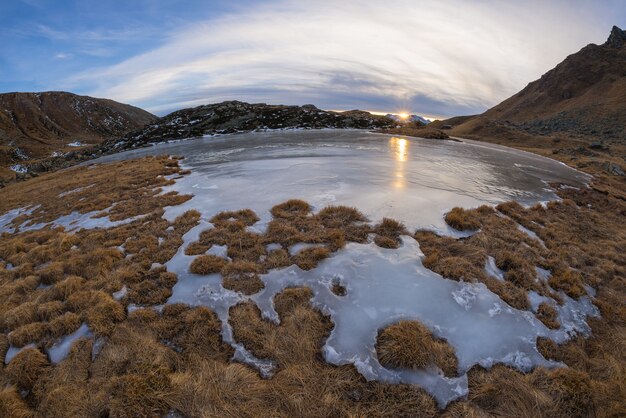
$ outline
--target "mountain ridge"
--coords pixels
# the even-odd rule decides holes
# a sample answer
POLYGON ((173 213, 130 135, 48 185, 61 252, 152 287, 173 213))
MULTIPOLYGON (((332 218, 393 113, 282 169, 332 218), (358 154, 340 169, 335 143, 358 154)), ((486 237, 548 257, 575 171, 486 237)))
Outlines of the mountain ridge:
POLYGON ((121 136, 150 122, 157 117, 142 109, 110 100, 78 95, 72 93, 59 91, 34 93, 14 92, 0 94, 0 166, 8 166, 48 157, 52 154, 62 152, 83 145, 94 145, 111 138, 121 136))
POLYGON ((334 128, 376 129, 394 126, 397 122, 385 116, 375 115, 365 111, 355 110, 340 112, 322 110, 311 104, 301 106, 277 105, 262 103, 248 103, 234 100, 177 110, 140 129, 130 132, 122 138, 116 138, 103 142, 98 148, 98 152, 105 153, 114 152, 170 140, 183 139, 220 134, 278 129, 311 129, 334 128))
POLYGON ((614 25, 606 42, 600 45, 590 44, 575 53, 570 55, 555 67, 514 95, 481 114, 454 126, 453 134, 460 136, 471 134, 480 136, 507 135, 512 138, 517 134, 522 133, 533 135, 560 135, 566 137, 586 140, 619 141, 626 141, 626 32, 614 25))

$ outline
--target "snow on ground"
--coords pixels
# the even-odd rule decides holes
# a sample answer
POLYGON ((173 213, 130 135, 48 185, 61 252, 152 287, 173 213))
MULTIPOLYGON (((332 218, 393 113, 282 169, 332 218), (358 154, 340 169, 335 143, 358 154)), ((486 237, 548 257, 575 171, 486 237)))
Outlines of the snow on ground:
POLYGON ((11 165, 10 168, 13 171, 17 173, 26 173, 28 172, 28 168, 24 166, 19 164, 14 164, 16 165, 11 165))

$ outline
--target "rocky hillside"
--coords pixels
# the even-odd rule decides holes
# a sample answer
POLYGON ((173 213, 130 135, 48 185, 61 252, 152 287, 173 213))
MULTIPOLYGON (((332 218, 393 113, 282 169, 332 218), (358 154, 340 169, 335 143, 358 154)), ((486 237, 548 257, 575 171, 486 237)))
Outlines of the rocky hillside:
POLYGON ((558 135, 564 138, 574 138, 594 141, 619 142, 626 141, 626 32, 614 26, 607 41, 601 45, 590 44, 569 57, 518 93, 483 114, 455 126, 453 133, 457 135, 501 136, 506 133, 512 138, 520 133, 531 135, 558 135))
POLYGON ((356 110, 344 112, 323 111, 312 105, 294 106, 259 104, 252 104, 236 101, 229 101, 220 103, 207 105, 176 111, 141 129, 131 132, 121 139, 114 139, 104 142, 99 151, 106 153, 174 139, 196 137, 215 134, 225 134, 257 130, 280 129, 358 128, 365 129, 384 128, 393 126, 397 123, 389 118, 356 110))
POLYGON ((135 107, 110 100, 77 95, 65 92, 45 92, 43 93, 12 93, 0 94, 0 166, 18 166, 33 160, 47 157, 54 153, 61 153, 87 145, 100 143, 104 140, 122 136, 130 131, 135 130, 157 119, 154 115, 135 107))

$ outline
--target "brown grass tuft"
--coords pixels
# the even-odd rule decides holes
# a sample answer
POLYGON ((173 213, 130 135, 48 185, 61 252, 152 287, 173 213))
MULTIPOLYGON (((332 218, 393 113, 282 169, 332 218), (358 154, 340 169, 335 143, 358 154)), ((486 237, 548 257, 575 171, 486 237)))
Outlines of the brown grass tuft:
POLYGON ((275 206, 271 209, 271 213, 274 218, 284 218, 303 217, 309 215, 312 209, 310 205, 306 202, 302 200, 296 199, 292 199, 275 206))
POLYGON ((330 228, 338 228, 347 227, 357 222, 366 222, 367 218, 354 207, 340 206, 328 206, 319 211, 317 215, 324 226, 330 228))
POLYGON ((228 289, 240 292, 247 295, 256 293, 265 287, 259 276, 261 269, 258 264, 246 261, 235 261, 224 266, 221 271, 221 274, 223 278, 223 286, 228 289))
POLYGON ((59 262, 52 262, 44 267, 36 271, 39 276, 42 283, 48 285, 53 284, 63 279, 64 275, 64 267, 63 263, 59 262))
POLYGON ((310 270, 316 267, 320 261, 326 258, 330 255, 330 250, 325 247, 314 247, 310 248, 306 248, 297 253, 293 258, 295 262, 301 269, 306 270, 310 270))
POLYGON ((576 299, 586 294, 586 292, 583 286, 583 279, 581 274, 571 269, 560 269, 555 271, 554 272, 547 282, 555 289, 562 290, 569 296, 576 299))
POLYGON ((476 230, 480 228, 481 224, 478 218, 472 215, 471 211, 469 211, 459 207, 454 207, 451 211, 446 214, 444 218, 447 224, 456 229, 460 231, 472 230, 476 230))
POLYGON ((63 311, 65 307, 64 303, 58 300, 54 300, 49 302, 43 303, 37 306, 37 316, 39 320, 44 321, 49 321, 59 316, 63 311))
POLYGON ((256 223, 259 219, 255 212, 250 209, 243 209, 238 211, 227 211, 221 212, 211 218, 210 222, 217 227, 226 227, 232 224, 242 223, 244 227, 251 226, 256 223))
POLYGON ((87 322, 91 330, 96 334, 106 336, 110 334, 115 327, 116 323, 123 321, 125 318, 125 311, 122 305, 107 294, 97 293, 92 299, 93 306, 87 308, 85 316, 87 322))
POLYGON ((403 320, 380 331, 378 335, 376 348, 379 360, 383 366, 395 368, 423 369, 434 365, 438 367, 448 376, 456 376, 458 372, 458 363, 453 349, 445 340, 434 337, 431 331, 419 322, 414 320, 403 320))
POLYGON ((0 389, 0 416, 14 418, 30 418, 34 417, 34 413, 28 406, 14 387, 6 386, 0 389))
POLYGON ((25 302, 3 313, 2 318, 2 322, 8 330, 12 330, 24 325, 37 321, 37 304, 33 302, 25 302))
POLYGON ((285 267, 293 264, 287 251, 283 249, 277 249, 279 250, 274 250, 269 253, 265 261, 265 265, 267 269, 271 269, 285 267))
POLYGON ((31 389, 37 380, 42 377, 49 367, 49 363, 45 354, 35 348, 27 348, 16 355, 6 367, 5 371, 8 377, 18 386, 23 389, 31 389))
POLYGON ((57 338, 73 333, 75 331, 81 326, 82 322, 80 316, 72 312, 67 312, 62 315, 57 317, 48 323, 48 329, 52 337, 57 338))
POLYGON ((221 257, 213 255, 202 255, 195 258, 192 262, 190 266, 190 271, 195 274, 206 275, 214 273, 218 273, 223 268, 227 265, 228 261, 221 257))
POLYGON ((48 331, 47 324, 40 322, 34 322, 19 327, 12 331, 8 335, 8 339, 11 345, 18 347, 22 347, 30 343, 34 343, 38 342, 44 338, 48 331))
POLYGON ((558 320, 558 314, 555 308, 546 302, 542 302, 538 307, 536 317, 547 327, 552 329, 556 329, 560 328, 560 324, 558 320))

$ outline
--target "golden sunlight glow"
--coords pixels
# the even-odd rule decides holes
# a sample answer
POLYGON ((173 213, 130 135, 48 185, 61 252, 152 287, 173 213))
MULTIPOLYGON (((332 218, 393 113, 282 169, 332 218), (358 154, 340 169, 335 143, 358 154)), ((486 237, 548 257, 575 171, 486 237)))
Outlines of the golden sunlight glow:
POLYGON ((400 119, 404 119, 403 120, 408 118, 409 116, 409 114, 405 112, 400 112, 402 113, 398 113, 397 115, 400 119))
POLYGON ((409 147, 410 143, 407 139, 395 137, 391 137, 389 143, 389 145, 394 159, 396 163, 396 169, 393 181, 393 187, 400 190, 406 186, 405 173, 405 163, 408 158, 409 147))
POLYGON ((408 147, 409 143, 407 139, 402 138, 392 137, 390 140, 390 146, 392 150, 395 160, 401 162, 405 162, 407 158, 408 154, 408 147))

